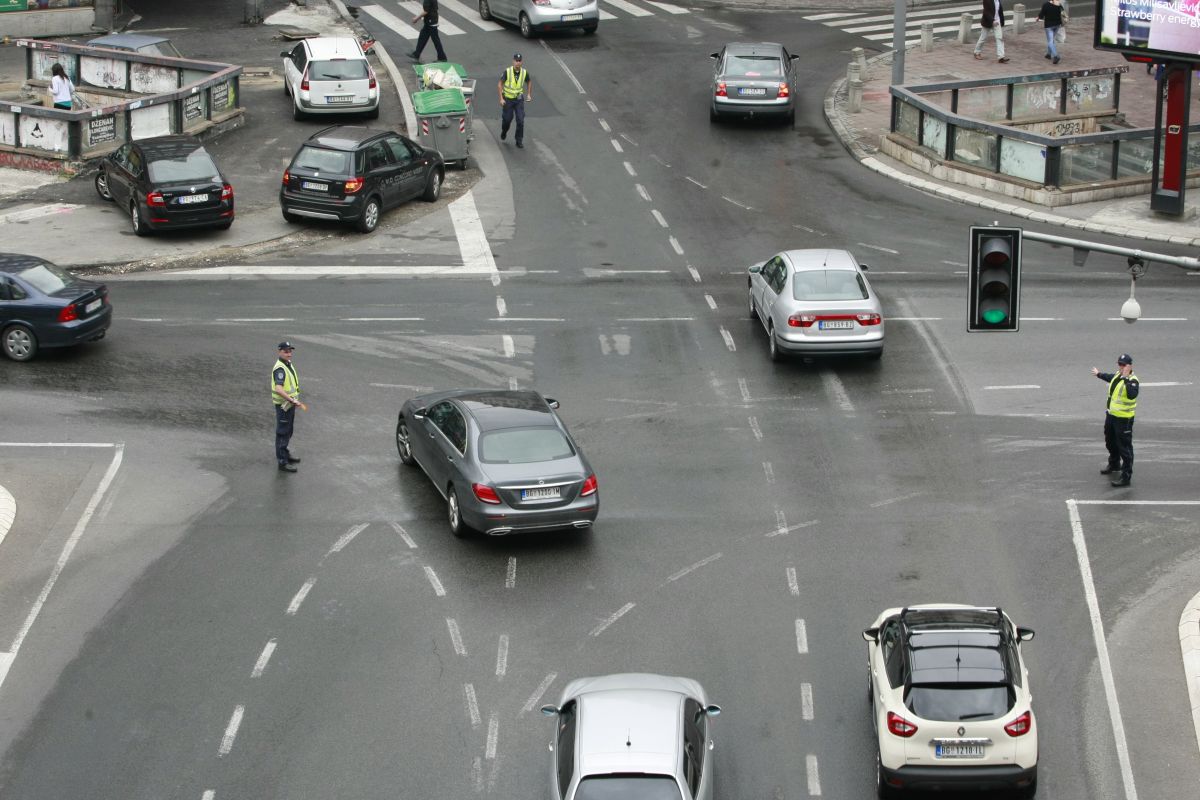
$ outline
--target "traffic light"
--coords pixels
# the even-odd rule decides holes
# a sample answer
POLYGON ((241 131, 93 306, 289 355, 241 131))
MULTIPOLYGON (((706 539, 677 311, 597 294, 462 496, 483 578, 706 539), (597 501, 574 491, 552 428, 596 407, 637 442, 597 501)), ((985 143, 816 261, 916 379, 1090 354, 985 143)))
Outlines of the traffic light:
POLYGON ((1020 273, 1022 229, 987 226, 971 226, 970 234, 968 331, 1017 331, 1019 327, 1020 273))

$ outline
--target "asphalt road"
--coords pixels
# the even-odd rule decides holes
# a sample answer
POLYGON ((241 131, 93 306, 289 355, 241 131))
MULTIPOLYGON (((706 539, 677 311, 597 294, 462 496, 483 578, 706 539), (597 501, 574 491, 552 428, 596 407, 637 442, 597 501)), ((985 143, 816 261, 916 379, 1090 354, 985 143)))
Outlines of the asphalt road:
MULTIPOLYGON (((1147 319, 1131 327, 1113 319, 1129 288, 1121 263, 1095 255, 1081 271, 1063 250, 1028 247, 1020 334, 965 335, 965 231, 978 214, 892 186, 854 164, 820 119, 820 97, 845 58, 806 59, 797 129, 734 124, 711 128, 706 118, 707 55, 727 40, 780 39, 804 54, 846 50, 858 40, 782 13, 708 11, 606 21, 598 35, 522 42, 513 30, 446 38, 451 57, 483 76, 521 49, 535 80, 525 151, 497 141, 497 119, 477 118, 478 205, 499 272, 489 277, 260 279, 112 278, 117 324, 103 344, 3 368, 8 442, 54 444, 0 447, 0 476, 24 509, 0 565, 0 642, 16 638, 37 611, 0 692, 0 796, 7 798, 324 798, 545 797, 551 727, 536 711, 575 676, 642 669, 696 677, 725 711, 713 726, 719 798, 871 797, 874 761, 860 632, 884 606, 940 600, 999 605, 1039 634, 1026 648, 1040 728, 1042 798, 1186 797, 1200 778, 1175 633, 1179 610, 1200 584, 1195 538, 1200 506, 1160 504, 1194 499, 1200 453, 1192 372, 1200 351, 1192 300, 1196 279, 1158 266, 1137 290, 1147 319), (514 384, 551 394, 599 473, 602 514, 592 533, 455 541, 446 529, 442 499, 418 472, 400 466, 391 433, 403 398, 434 387, 514 384), (890 322, 883 361, 770 364, 763 332, 746 317, 744 266, 786 246, 846 246, 866 262, 890 322), (1134 487, 1114 491, 1099 474, 1104 386, 1088 373, 1130 351, 1142 381, 1134 487), (291 338, 311 411, 300 417, 293 450, 305 458, 296 476, 274 470, 267 378, 275 341, 291 338), (1082 539, 1120 712, 1116 734, 1077 545, 1082 539), (1091 505, 1119 498, 1149 505, 1091 505)), ((398 264, 454 263, 457 245, 445 201, 425 217, 376 237, 347 236, 260 263, 379 264, 396 245, 398 264)))

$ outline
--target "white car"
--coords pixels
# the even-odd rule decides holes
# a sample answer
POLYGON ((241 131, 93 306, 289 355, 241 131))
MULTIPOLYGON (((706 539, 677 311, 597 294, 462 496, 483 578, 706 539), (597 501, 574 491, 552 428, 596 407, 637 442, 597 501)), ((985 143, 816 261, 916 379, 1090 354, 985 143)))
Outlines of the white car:
POLYGON ((289 51, 282 51, 285 93, 292 98, 294 119, 301 119, 310 114, 336 114, 361 113, 370 119, 378 118, 380 97, 376 74, 367 59, 358 40, 351 37, 317 37, 302 40, 289 51))
POLYGON ((643 673, 631 673, 579 679, 566 685, 558 705, 542 706, 543 714, 557 718, 556 734, 551 742, 551 796, 557 800, 611 800, 615 798, 637 798, 641 800, 711 800, 713 793, 713 766, 710 718, 720 714, 720 707, 709 704, 703 688, 694 680, 643 673))
POLYGON ((1006 789, 1022 798, 1033 798, 1037 787, 1038 740, 1027 669, 1021 656, 1021 644, 1034 638, 1034 630, 1016 627, 1001 609, 949 604, 887 609, 862 634, 868 645, 868 678, 872 717, 878 740, 877 796, 889 799, 905 789, 1006 789))

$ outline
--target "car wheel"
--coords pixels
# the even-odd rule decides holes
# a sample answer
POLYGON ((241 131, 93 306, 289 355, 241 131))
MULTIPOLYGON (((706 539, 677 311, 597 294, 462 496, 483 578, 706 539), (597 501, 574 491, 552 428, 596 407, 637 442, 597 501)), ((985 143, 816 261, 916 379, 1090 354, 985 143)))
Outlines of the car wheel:
POLYGON ((1037 788, 1037 779, 1035 777, 1030 784, 1020 789, 1017 796, 1023 800, 1031 800, 1036 796, 1037 788))
POLYGON ((768 325, 769 349, 769 357, 772 362, 778 362, 782 360, 782 355, 783 355, 779 349, 773 327, 773 325, 768 325))
POLYGON ((130 211, 131 227, 136 236, 147 236, 150 231, 142 217, 136 203, 131 201, 129 211, 130 211))
POLYGON ((720 121, 720 116, 715 106, 710 106, 710 123, 716 123, 720 121))
POLYGON ((301 111, 297 103, 293 102, 293 120, 302 120, 305 118, 305 114, 301 111))
POLYGON ((749 291, 749 316, 751 320, 757 319, 757 314, 756 309, 754 304, 753 293, 749 291))
POLYGON ((451 531, 454 536, 458 538, 465 538, 469 533, 469 529, 464 522, 462 518, 457 493, 455 488, 451 486, 447 494, 448 514, 448 520, 451 531))
POLYGON ((437 169, 433 169, 430 174, 426 184, 423 199, 429 202, 435 202, 440 196, 442 185, 442 175, 437 169))
POLYGON ((219 230, 229 230, 233 224, 233 220, 229 220, 218 224, 215 227, 219 230))
POLYGON ((378 198, 374 197, 369 197, 364 206, 363 211, 356 224, 358 230, 363 233, 372 233, 377 227, 379 222, 381 207, 378 198))
POLYGON ((884 781, 882 769, 881 758, 877 751, 876 788, 876 796, 881 800, 892 800, 897 797, 898 792, 884 781))
POLYGON ((524 38, 529 39, 533 37, 534 33, 532 26, 528 17, 526 14, 522 13, 519 18, 519 25, 521 34, 524 38))
POLYGON ((2 338, 3 349, 6 356, 12 360, 20 362, 25 362, 31 360, 37 352, 38 346, 36 337, 32 330, 25 326, 14 324, 4 330, 2 338))
POLYGON ((584 35, 590 35, 595 34, 598 28, 598 23, 585 26, 583 29, 584 35))
POLYGON ((379 107, 378 104, 375 108, 365 114, 365 119, 378 119, 379 115, 379 107))
POLYGON ((488 0, 479 0, 478 7, 480 18, 485 21, 489 21, 493 19, 488 0))
POLYGON ((412 454, 411 440, 407 424, 402 418, 397 424, 396 433, 396 443, 399 456, 402 463, 406 465, 412 465, 416 462, 412 454))
POLYGON ((107 174, 102 170, 96 174, 94 182, 96 190, 101 198, 109 202, 113 202, 113 197, 108 186, 108 179, 107 174))
POLYGON ((284 80, 284 84, 283 88, 286 96, 290 98, 291 95, 290 85, 285 75, 284 80))
POLYGON ((881 360, 883 354, 883 350, 882 348, 877 351, 875 351, 869 354, 868 359, 872 361, 877 361, 881 360))
POLYGON ((287 223, 293 224, 297 224, 301 221, 300 217, 285 210, 283 210, 282 215, 284 219, 287 223))

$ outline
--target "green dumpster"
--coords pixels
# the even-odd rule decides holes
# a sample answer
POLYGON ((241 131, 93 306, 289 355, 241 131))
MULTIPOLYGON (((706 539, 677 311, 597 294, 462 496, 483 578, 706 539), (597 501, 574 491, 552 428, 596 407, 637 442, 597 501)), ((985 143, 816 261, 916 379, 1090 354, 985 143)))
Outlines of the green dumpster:
POLYGON ((437 88, 444 88, 427 86, 425 82, 425 74, 427 70, 437 69, 444 72, 448 70, 455 72, 461 78, 467 78, 468 74, 465 68, 460 64, 452 62, 433 62, 425 64, 414 64, 413 67, 418 79, 418 90, 437 88))
POLYGON ((411 95, 417 119, 416 141, 424 147, 438 150, 446 163, 456 162, 461 169, 465 169, 469 153, 470 136, 468 114, 463 92, 459 88, 417 92, 411 95))

